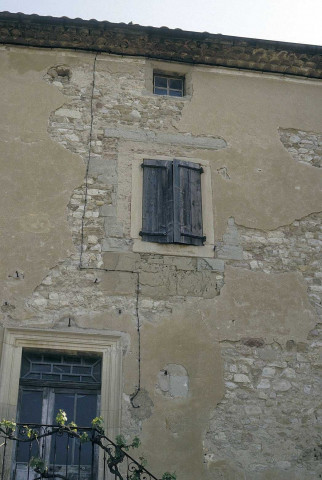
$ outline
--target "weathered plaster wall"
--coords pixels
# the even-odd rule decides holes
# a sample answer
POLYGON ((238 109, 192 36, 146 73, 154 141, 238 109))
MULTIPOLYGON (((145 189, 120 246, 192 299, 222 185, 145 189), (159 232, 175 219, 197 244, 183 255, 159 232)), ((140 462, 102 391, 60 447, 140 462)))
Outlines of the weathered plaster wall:
POLYGON ((233 216, 237 223, 248 227, 269 230, 288 224, 313 212, 321 211, 321 175, 301 164, 295 164, 291 157, 279 140, 279 128, 291 128, 313 132, 322 132, 321 109, 321 83, 265 76, 261 74, 250 75, 225 71, 220 72, 209 69, 196 68, 192 76, 192 80, 194 93, 190 103, 186 104, 178 128, 196 134, 209 134, 215 132, 226 140, 230 148, 211 155, 214 167, 214 202, 216 213, 216 228, 215 233, 218 239, 222 236, 228 217, 233 216), (215 174, 217 169, 227 168, 229 180, 215 174))
MULTIPOLYGON (((176 469, 179 479, 265 480, 279 478, 314 479, 319 472, 317 460, 311 454, 317 444, 315 433, 311 434, 317 418, 317 328, 321 289, 321 223, 319 191, 320 169, 294 161, 281 133, 292 128, 309 133, 322 131, 317 111, 320 87, 316 82, 195 67, 191 74, 191 98, 178 99, 153 96, 145 87, 151 71, 148 60, 116 57, 65 51, 42 51, 14 48, 0 52, 6 58, 14 59, 3 72, 5 87, 15 100, 6 104, 14 123, 18 111, 22 112, 20 132, 7 128, 1 139, 11 138, 11 164, 19 160, 25 167, 20 178, 12 171, 3 177, 13 190, 5 212, 20 206, 38 219, 50 215, 49 232, 40 229, 30 237, 27 228, 5 214, 7 269, 0 280, 16 286, 9 305, 2 304, 2 324, 57 330, 70 325, 77 331, 115 333, 124 337, 124 384, 122 428, 127 435, 141 434, 144 454, 155 473, 176 469), (131 233, 132 160, 140 156, 163 156, 208 159, 212 170, 214 229, 217 241, 213 259, 133 252, 131 233), (134 400, 139 408, 132 408, 130 398, 138 386, 138 322, 141 334, 141 391, 134 400), (32 150, 19 148, 28 115, 32 150), (24 276, 14 280, 7 274, 23 269, 24 276), (287 448, 280 449, 278 444, 288 437, 287 448), (89 160, 89 136, 92 119, 91 155, 89 160)), ((315 157, 320 155, 318 132, 312 140, 315 157)))
POLYGON ((1 228, 1 284, 2 310, 9 312, 20 308, 26 298, 40 282, 50 268, 68 256, 74 251, 66 216, 66 207, 72 190, 83 181, 84 167, 79 157, 74 155, 51 139, 47 132, 48 120, 51 111, 63 103, 64 97, 58 90, 50 87, 43 81, 43 76, 52 63, 54 57, 41 52, 37 55, 27 54, 22 50, 11 50, 2 48, 0 80, 2 93, 0 126, 1 132, 1 172, 0 177, 2 197, 1 228))

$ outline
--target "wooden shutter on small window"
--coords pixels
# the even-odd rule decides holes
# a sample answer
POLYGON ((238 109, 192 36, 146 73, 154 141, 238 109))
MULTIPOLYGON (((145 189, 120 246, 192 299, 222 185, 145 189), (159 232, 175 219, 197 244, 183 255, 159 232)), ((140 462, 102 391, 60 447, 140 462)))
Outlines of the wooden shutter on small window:
POLYGON ((195 163, 178 160, 173 160, 173 167, 174 213, 174 242, 195 245, 202 245, 207 238, 203 236, 202 213, 201 178, 203 170, 199 164, 195 163))
POLYGON ((140 233, 143 241, 162 243, 173 243, 173 182, 172 161, 150 160, 144 160, 142 165, 143 171, 143 190, 142 213, 142 230, 140 233))

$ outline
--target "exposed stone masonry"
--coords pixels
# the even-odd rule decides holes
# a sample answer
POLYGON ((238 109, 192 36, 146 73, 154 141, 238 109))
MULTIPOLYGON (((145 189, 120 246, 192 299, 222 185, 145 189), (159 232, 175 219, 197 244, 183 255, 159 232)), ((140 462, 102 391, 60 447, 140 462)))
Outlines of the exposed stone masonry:
POLYGON ((93 105, 93 127, 90 158, 89 153, 91 81, 93 77, 92 64, 71 69, 64 64, 51 67, 44 79, 59 88, 68 99, 68 103, 51 114, 48 130, 53 139, 82 157, 85 165, 89 162, 86 192, 85 183, 73 191, 68 208, 68 218, 78 253, 52 269, 27 303, 36 316, 40 316, 42 322, 58 321, 68 315, 82 315, 89 311, 94 312, 103 309, 113 314, 119 310, 135 313, 137 278, 135 273, 139 274, 140 290, 139 308, 141 316, 150 320, 156 315, 166 315, 171 309, 170 297, 195 297, 212 298, 218 294, 223 283, 223 261, 214 260, 130 253, 132 242, 129 233, 129 225, 121 225, 117 216, 118 175, 117 162, 119 140, 104 135, 103 127, 108 130, 108 126, 136 125, 148 131, 171 130, 180 116, 184 103, 179 99, 169 103, 165 98, 156 96, 147 98, 141 96, 145 86, 143 62, 137 59, 135 74, 129 68, 123 73, 116 73, 104 62, 97 62, 96 66, 93 105), (83 247, 82 266, 108 270, 104 274, 104 288, 95 289, 95 285, 103 281, 97 271, 79 271, 79 256, 81 243, 83 247), (86 205, 84 220, 85 197, 86 205))
POLYGON ((216 271, 216 265, 211 269, 198 271, 201 260, 179 257, 144 254, 122 253, 111 252, 104 254, 104 267, 108 271, 101 273, 96 270, 79 270, 79 258, 76 256, 53 268, 34 293, 28 304, 43 321, 47 318, 50 324, 54 318, 63 318, 65 313, 72 312, 79 315, 84 314, 89 310, 93 312, 98 311, 103 307, 106 312, 110 310, 115 313, 118 309, 131 311, 134 315, 136 298, 137 278, 135 273, 139 272, 140 290, 139 306, 142 318, 147 317, 153 318, 153 312, 166 315, 167 307, 171 309, 171 298, 178 300, 185 297, 213 298, 218 295, 223 282, 223 273, 216 271), (100 288, 95 289, 95 285, 100 284, 100 288))
POLYGON ((284 348, 277 343, 267 345, 260 339, 247 339, 234 343, 227 341, 222 342, 222 353, 224 360, 224 375, 226 390, 224 398, 213 412, 204 442, 205 454, 205 461, 212 470, 215 479, 225 478, 225 458, 234 459, 229 478, 244 479, 278 479, 304 480, 322 478, 322 470, 321 466, 322 452, 319 436, 315 427, 322 421, 322 411, 320 405, 320 378, 321 360, 319 355, 322 336, 322 323, 309 333, 307 341, 296 343, 290 339, 284 348), (267 477, 267 471, 271 476, 267 477))
MULTIPOLYGON (((322 478, 321 460, 322 456, 321 444, 315 427, 322 422, 319 399, 321 390, 320 375, 321 367, 322 323, 308 334, 307 341, 297 343, 290 338, 284 346, 277 343, 267 344, 261 339, 245 339, 239 342, 222 341, 221 345, 224 362, 224 374, 226 390, 224 399, 214 411, 204 441, 205 461, 216 480, 223 478, 267 479, 267 474, 276 479, 304 480, 322 478), (234 459, 233 466, 227 464, 226 457, 234 459), (253 461, 249 463, 249 452, 252 452, 253 461)), ((270 232, 265 232, 236 225, 233 218, 229 219, 226 233, 217 247, 217 256, 226 264, 270 274, 277 274, 289 271, 298 271, 306 282, 310 299, 318 315, 322 318, 322 293, 321 278, 322 214, 314 214, 270 232)))
POLYGON ((93 65, 80 67, 72 71, 62 64, 50 69, 45 79, 59 88, 68 98, 68 106, 63 106, 51 114, 48 130, 51 136, 66 148, 82 156, 85 166, 89 160, 87 200, 82 240, 80 236, 85 199, 85 184, 74 191, 69 206, 69 217, 75 243, 79 248, 83 239, 83 265, 91 267, 102 267, 101 250, 114 251, 128 251, 133 241, 129 237, 129 226, 122 225, 118 220, 116 214, 117 188, 117 165, 118 139, 104 135, 104 131, 109 124, 114 127, 126 125, 139 126, 147 131, 152 130, 161 131, 173 128, 180 116, 184 103, 180 99, 170 103, 165 98, 156 96, 147 98, 141 95, 145 85, 143 62, 139 60, 134 62, 140 66, 139 74, 112 72, 105 62, 97 62, 95 76, 95 86, 93 100, 93 127, 90 158, 89 154, 90 116, 90 102, 92 90, 93 65))
POLYGON ((271 232, 264 232, 238 227, 238 231, 241 238, 241 244, 243 248, 243 261, 235 265, 244 268, 248 268, 255 271, 261 270, 266 273, 280 273, 290 271, 298 271, 303 277, 307 285, 309 298, 310 298, 318 314, 322 315, 322 260, 321 256, 322 238, 322 214, 313 214, 305 218, 294 222, 290 225, 283 227, 271 232))
POLYGON ((291 224, 272 231, 267 232, 236 225, 233 218, 229 218, 226 232, 221 243, 217 241, 216 254, 223 264, 231 264, 236 267, 248 269, 254 271, 261 271, 268 274, 274 273, 276 274, 291 271, 297 271, 302 275, 307 285, 309 297, 318 314, 322 317, 322 260, 321 256, 322 238, 322 213, 317 213, 296 221, 291 224))
POLYGON ((301 163, 320 168, 322 167, 322 133, 307 132, 299 130, 289 129, 284 129, 280 128, 279 131, 281 141, 285 147, 294 159, 301 163))

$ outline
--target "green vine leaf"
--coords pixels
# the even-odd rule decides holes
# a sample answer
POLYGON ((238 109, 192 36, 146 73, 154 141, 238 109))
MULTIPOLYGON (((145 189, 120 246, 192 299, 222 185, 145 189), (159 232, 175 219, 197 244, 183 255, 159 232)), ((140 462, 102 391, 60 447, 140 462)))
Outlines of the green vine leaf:
POLYGON ((103 427, 104 423, 104 421, 102 417, 100 416, 94 418, 91 423, 92 423, 92 427, 99 431, 101 433, 105 432, 104 431, 103 427))
POLYGON ((67 421, 67 415, 65 411, 61 409, 59 409, 58 414, 56 416, 56 423, 60 426, 65 426, 65 425, 67 421))
POLYGON ((44 460, 38 457, 32 457, 29 463, 30 467, 38 473, 43 474, 48 471, 48 469, 44 460))
POLYGON ((87 433, 85 432, 84 432, 80 435, 79 439, 80 437, 80 442, 83 443, 85 443, 89 441, 89 437, 87 433))
POLYGON ((71 422, 66 426, 69 426, 67 427, 71 429, 69 430, 77 431, 77 427, 76 423, 72 422, 71 422))
POLYGON ((141 466, 145 468, 147 464, 147 460, 142 456, 139 457, 141 466))
MULTIPOLYGON (((101 438, 108 439, 104 434, 103 423, 103 417, 95 417, 92 421, 92 427, 100 434, 95 436, 95 433, 90 437, 87 432, 77 432, 78 427, 74 421, 67 424, 67 413, 60 408, 55 419, 60 429, 54 428, 46 435, 52 435, 59 432, 71 435, 72 431, 81 443, 91 442, 100 446, 107 451, 108 456, 106 461, 111 473, 117 475, 121 480, 120 472, 118 468, 118 464, 122 463, 127 454, 125 452, 132 448, 138 448, 141 444, 140 440, 137 436, 133 438, 132 443, 127 443, 126 437, 123 435, 116 436, 114 453, 111 449, 105 448, 101 438)), ((41 457, 32 457, 28 465, 40 476, 36 478, 51 478, 46 462, 41 457)), ((129 476, 127 480, 140 480, 148 461, 141 455, 139 461, 134 464, 134 469, 129 476)), ((16 428, 16 422, 3 419, 0 423, 0 428, 3 434, 8 438, 18 440, 12 435, 16 428)), ((38 442, 40 435, 38 431, 24 424, 24 432, 26 436, 31 442, 35 440, 38 442)), ((161 480, 176 480, 177 478, 175 473, 164 472, 161 480)))
POLYGON ((16 422, 12 421, 9 421, 4 419, 0 422, 0 426, 6 433, 8 435, 12 434, 16 427, 16 422))
POLYGON ((177 478, 176 474, 174 473, 165 472, 163 475, 161 480, 176 480, 177 478))
POLYGON ((38 435, 38 432, 35 430, 31 428, 26 425, 24 426, 27 437, 28 438, 32 440, 35 439, 37 439, 38 435))
POLYGON ((141 442, 139 438, 138 437, 134 437, 132 441, 132 444, 130 446, 133 448, 138 448, 141 444, 141 442))
POLYGON ((116 436, 116 440, 115 441, 116 445, 120 447, 121 448, 123 448, 127 446, 125 437, 123 436, 125 435, 120 434, 116 436))

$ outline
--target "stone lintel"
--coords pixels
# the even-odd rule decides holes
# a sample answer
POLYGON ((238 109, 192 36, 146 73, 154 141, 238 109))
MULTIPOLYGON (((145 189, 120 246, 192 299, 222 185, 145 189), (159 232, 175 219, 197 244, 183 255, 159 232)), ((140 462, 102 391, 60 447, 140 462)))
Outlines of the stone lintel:
POLYGON ((118 138, 129 141, 148 142, 152 142, 169 145, 179 145, 203 149, 218 150, 226 147, 227 145, 224 139, 219 137, 205 136, 195 136, 191 134, 184 134, 180 133, 176 134, 164 133, 156 133, 152 131, 137 130, 125 129, 127 128, 107 128, 104 133, 105 137, 112 138, 118 138))

